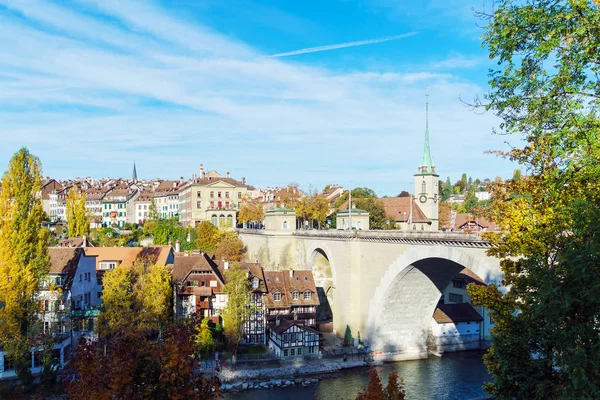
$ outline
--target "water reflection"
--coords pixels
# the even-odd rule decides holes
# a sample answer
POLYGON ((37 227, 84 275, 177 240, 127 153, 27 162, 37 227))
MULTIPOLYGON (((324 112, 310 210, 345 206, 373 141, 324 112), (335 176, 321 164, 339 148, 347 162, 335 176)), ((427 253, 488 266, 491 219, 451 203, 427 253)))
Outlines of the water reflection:
MULTIPOLYGON (((427 360, 408 361, 384 365, 377 368, 385 388, 388 375, 395 369, 404 380, 408 399, 470 399, 486 395, 481 388, 483 384, 491 379, 482 361, 482 353, 476 352, 469 352, 458 354, 449 355, 441 359, 434 356, 427 360)), ((318 398, 323 399, 336 399, 340 398, 353 399, 356 395, 368 382, 368 369, 361 368, 341 372, 337 379, 325 379, 316 384, 304 387, 277 388, 265 390, 258 390, 227 394, 226 399, 231 400, 250 399, 248 400, 269 399, 306 400, 318 398)))

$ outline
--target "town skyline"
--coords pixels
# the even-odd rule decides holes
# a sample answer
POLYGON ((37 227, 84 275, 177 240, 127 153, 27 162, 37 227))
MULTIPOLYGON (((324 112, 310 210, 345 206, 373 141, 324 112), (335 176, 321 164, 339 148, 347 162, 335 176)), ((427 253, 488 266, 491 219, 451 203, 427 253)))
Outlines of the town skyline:
POLYGON ((304 187, 322 187, 328 183, 371 187, 380 195, 392 195, 409 187, 422 151, 425 120, 425 91, 429 87, 431 151, 441 177, 457 177, 464 172, 475 171, 483 177, 509 177, 517 166, 483 152, 505 148, 504 137, 490 134, 499 123, 491 114, 478 115, 463 104, 487 92, 487 69, 491 64, 472 33, 478 29, 470 7, 481 7, 467 0, 457 8, 430 1, 425 7, 374 5, 362 3, 332 2, 323 9, 313 2, 302 6, 247 3, 242 7, 213 4, 175 5, 165 1, 121 4, 117 2, 77 3, 67 6, 52 2, 0 4, 1 30, 6 39, 1 45, 0 78, 2 117, 0 159, 8 160, 23 144, 42 159, 45 175, 64 180, 75 175, 127 177, 135 160, 142 178, 163 177, 170 180, 196 171, 200 162, 222 173, 228 170, 235 176, 246 175, 255 186, 286 185, 292 180, 304 187))

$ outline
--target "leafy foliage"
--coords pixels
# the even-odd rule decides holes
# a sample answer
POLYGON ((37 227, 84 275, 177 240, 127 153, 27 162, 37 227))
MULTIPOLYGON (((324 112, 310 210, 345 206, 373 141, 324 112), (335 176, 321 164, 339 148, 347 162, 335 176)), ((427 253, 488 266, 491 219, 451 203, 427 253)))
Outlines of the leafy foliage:
POLYGON ((86 197, 85 192, 79 192, 76 186, 72 186, 68 193, 68 198, 66 204, 66 216, 70 236, 73 237, 88 235, 90 230, 90 219, 85 206, 86 202, 86 197))
POLYGON ((484 360, 495 381, 485 387, 491 394, 504 398, 598 398, 600 394, 600 328, 599 267, 600 241, 600 184, 597 178, 600 173, 600 121, 598 112, 600 60, 597 50, 600 46, 600 14, 597 3, 584 0, 558 1, 542 0, 517 2, 502 0, 493 15, 479 15, 489 22, 483 37, 484 45, 504 69, 490 72, 492 91, 487 97, 487 106, 504 120, 500 127, 507 134, 525 134, 525 145, 500 154, 525 166, 529 176, 490 184, 493 194, 489 212, 502 229, 503 234, 488 234, 488 238, 496 245, 489 253, 501 258, 505 286, 511 287, 505 295, 494 285, 478 288, 469 286, 469 291, 475 303, 488 308, 496 325, 494 329, 494 344, 484 360))
POLYGON ((262 202, 260 198, 251 198, 247 195, 245 195, 242 201, 242 205, 238 213, 238 222, 244 224, 250 222, 263 221, 265 214, 263 207, 262 202))
POLYGON ((247 277, 247 270, 241 268, 240 264, 234 264, 231 268, 225 271, 224 276, 226 284, 223 286, 223 290, 227 297, 227 302, 222 315, 225 336, 232 351, 235 355, 238 345, 242 341, 244 333, 244 321, 248 320, 251 312, 250 302, 251 298, 251 284, 247 277))
POLYGON ((224 260, 232 262, 237 262, 241 261, 246 251, 246 249, 242 241, 240 240, 235 232, 226 231, 221 233, 218 239, 218 243, 215 250, 215 257, 219 260, 224 260))
POLYGON ((357 395, 356 400, 405 400, 405 391, 403 385, 403 381, 398 379, 398 375, 396 371, 393 371, 388 377, 388 383, 384 392, 384 390, 380 378, 375 368, 371 368, 369 374, 369 383, 365 389, 357 395))
POLYGON ((49 258, 47 249, 48 231, 41 226, 44 216, 41 202, 37 194, 41 189, 41 165, 39 160, 25 148, 21 148, 11 159, 8 170, 3 176, 0 197, 0 303, 0 339, 8 355, 12 359, 21 382, 25 387, 33 381, 27 363, 31 342, 33 338, 37 309, 38 282, 48 274, 49 258))
POLYGON ((67 390, 69 397, 75 400, 82 399, 179 399, 216 399, 221 397, 219 378, 207 379, 194 372, 198 367, 198 359, 193 356, 195 350, 194 335, 196 320, 179 322, 170 326, 161 341, 150 340, 138 331, 127 328, 117 333, 108 343, 105 348, 93 342, 83 340, 77 348, 73 362, 75 378, 68 383, 67 390))

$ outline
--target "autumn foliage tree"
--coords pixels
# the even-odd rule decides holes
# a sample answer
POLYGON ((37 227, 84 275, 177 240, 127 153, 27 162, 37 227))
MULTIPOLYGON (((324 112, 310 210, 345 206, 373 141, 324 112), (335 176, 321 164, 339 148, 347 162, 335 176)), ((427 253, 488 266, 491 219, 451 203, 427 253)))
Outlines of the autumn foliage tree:
POLYGON ((128 327, 116 333, 105 348, 92 342, 83 340, 77 348, 73 362, 74 378, 67 383, 67 393, 72 400, 95 399, 135 399, 214 399, 221 398, 220 385, 218 378, 207 379, 196 373, 199 359, 192 356, 196 351, 194 337, 196 319, 189 321, 181 321, 170 326, 161 340, 151 340, 141 332, 128 327))
POLYGON ((256 222, 263 221, 265 214, 263 207, 262 202, 260 198, 251 198, 246 195, 242 201, 242 205, 238 213, 238 222, 244 224, 245 227, 248 222, 256 222))
POLYGON ((248 271, 242 268, 239 263, 234 263, 224 274, 226 284, 223 286, 223 290, 227 296, 227 303, 222 314, 224 328, 224 332, 231 350, 235 354, 244 334, 244 322, 249 318, 251 311, 250 305, 251 295, 251 284, 247 276, 248 271))
POLYGON ((18 375, 24 385, 30 383, 32 379, 29 369, 31 362, 29 353, 37 317, 38 305, 37 298, 40 280, 48 274, 49 256, 47 249, 48 231, 42 227, 44 213, 40 199, 36 194, 41 191, 41 162, 25 148, 21 148, 12 158, 7 171, 2 178, 2 190, 0 194, 0 322, 0 340, 8 356, 12 360, 18 375))
POLYGON ((85 206, 86 202, 86 197, 85 193, 78 190, 76 186, 72 186, 68 193, 68 196, 66 204, 66 214, 69 236, 74 237, 86 235, 89 235, 90 227, 90 219, 85 206))
POLYGON ((371 368, 369 374, 369 381, 367 387, 357 395, 356 400, 405 400, 405 392, 402 380, 399 381, 397 372, 393 371, 388 377, 388 383, 385 389, 383 388, 380 377, 375 368, 371 368))
POLYGON ((600 12, 598 3, 587 0, 576 1, 532 0, 518 2, 504 0, 497 3, 493 15, 479 14, 488 24, 483 36, 484 44, 500 67, 490 73, 491 91, 482 105, 502 118, 501 133, 524 136, 523 145, 499 154, 519 163, 527 172, 525 177, 490 184, 493 195, 489 214, 503 231, 486 235, 494 245, 488 254, 500 257, 504 278, 503 285, 511 289, 505 293, 495 285, 480 287, 468 286, 474 303, 487 307, 496 326, 493 330, 494 342, 484 361, 495 379, 485 387, 489 393, 500 398, 573 399, 599 398, 600 394, 600 298, 598 294, 600 257, 600 118, 599 111, 600 91, 600 12))

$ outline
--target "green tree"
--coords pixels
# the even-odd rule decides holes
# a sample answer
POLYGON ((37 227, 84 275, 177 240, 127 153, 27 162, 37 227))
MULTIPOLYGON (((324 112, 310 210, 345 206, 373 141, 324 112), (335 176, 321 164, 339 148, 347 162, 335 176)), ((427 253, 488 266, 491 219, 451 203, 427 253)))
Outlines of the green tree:
POLYGON ((224 272, 225 284, 222 289, 227 296, 227 302, 222 315, 225 335, 229 346, 233 354, 237 354, 237 349, 244 336, 244 323, 249 317, 252 310, 250 306, 251 294, 251 284, 247 276, 247 270, 243 269, 240 264, 234 263, 231 268, 224 272))
POLYGON ((600 275, 598 271, 600 248, 600 163, 600 119, 598 114, 600 94, 600 60, 598 56, 600 16, 599 5, 588 0, 551 1, 543 0, 515 2, 505 0, 498 2, 493 15, 479 15, 489 20, 482 41, 502 69, 490 73, 491 92, 487 97, 485 107, 502 118, 501 130, 506 134, 524 135, 523 145, 499 154, 515 161, 527 168, 528 176, 519 180, 491 183, 492 198, 490 215, 502 229, 502 234, 487 234, 494 245, 488 254, 502 258, 503 282, 510 290, 505 295, 494 285, 479 288, 469 285, 469 291, 475 303, 488 308, 495 323, 493 346, 485 357, 485 363, 494 377, 493 383, 485 385, 487 391, 500 398, 536 398, 588 399, 600 397, 600 330, 598 323, 600 316, 600 275))
POLYGON ((32 382, 28 361, 29 350, 34 334, 34 326, 37 319, 37 296, 39 292, 39 281, 48 274, 49 258, 47 246, 49 236, 47 230, 42 228, 43 217, 44 213, 40 199, 36 194, 41 191, 41 165, 38 158, 30 154, 26 148, 22 148, 11 158, 8 169, 2 179, 2 190, 0 194, 0 321, 0 341, 6 350, 8 357, 12 359, 21 382, 25 387, 32 382))
POLYGON ((512 180, 516 182, 517 181, 521 180, 521 170, 519 169, 515 169, 513 173, 513 177, 512 180))
POLYGON ((453 193, 453 189, 452 185, 450 181, 450 177, 448 177, 446 181, 442 184, 441 191, 441 200, 443 201, 447 201, 453 193))
POLYGON ((86 202, 86 196, 84 192, 79 192, 76 186, 72 186, 68 193, 68 198, 66 204, 66 213, 69 235, 69 236, 74 237, 86 235, 89 235, 90 227, 90 219, 87 210, 85 206, 86 202))
POLYGON ((365 210, 369 212, 369 219, 370 229, 387 229, 388 227, 386 223, 387 218, 385 214, 385 210, 382 204, 378 199, 374 198, 357 198, 356 201, 353 197, 353 204, 359 209, 365 210))
POLYGON ((197 328, 196 341, 198 348, 198 353, 202 356, 208 356, 214 351, 215 347, 215 341, 212 333, 209 326, 209 322, 210 322, 208 318, 204 318, 201 323, 197 328))
POLYGON ((155 200, 156 199, 152 198, 151 203, 149 207, 149 211, 148 218, 151 220, 157 221, 161 219, 162 219, 162 217, 155 200))

